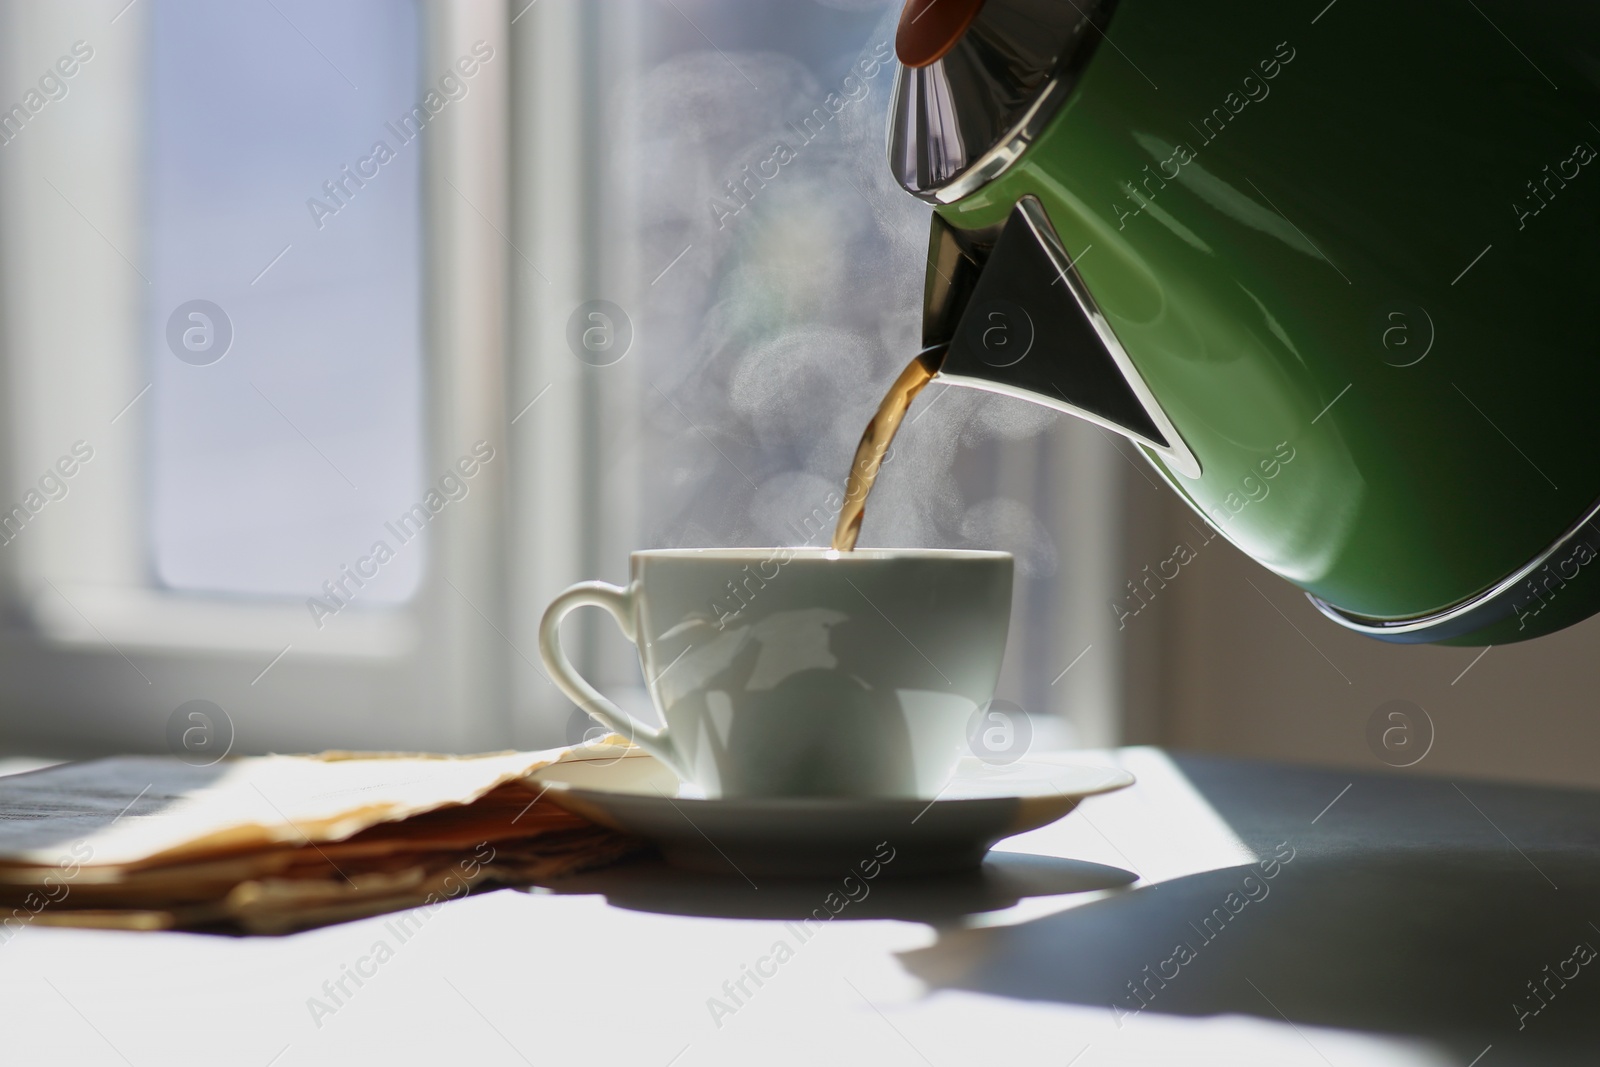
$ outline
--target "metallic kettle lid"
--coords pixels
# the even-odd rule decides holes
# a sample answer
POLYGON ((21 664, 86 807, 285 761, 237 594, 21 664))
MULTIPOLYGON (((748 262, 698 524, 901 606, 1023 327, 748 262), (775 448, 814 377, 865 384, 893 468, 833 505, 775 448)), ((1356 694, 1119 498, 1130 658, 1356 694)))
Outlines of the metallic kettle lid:
POLYGON ((902 186, 918 197, 936 203, 951 203, 964 197, 1004 172, 1028 147, 1064 101, 1098 41, 1115 0, 907 0, 896 34, 896 50, 900 63, 889 122, 888 151, 891 169, 902 186))

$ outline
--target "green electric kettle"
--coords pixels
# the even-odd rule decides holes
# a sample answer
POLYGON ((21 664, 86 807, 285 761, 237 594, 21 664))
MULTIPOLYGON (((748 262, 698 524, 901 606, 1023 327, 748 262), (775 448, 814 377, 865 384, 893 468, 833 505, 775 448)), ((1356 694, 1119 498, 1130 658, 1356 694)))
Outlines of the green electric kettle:
POLYGON ((1348 628, 1393 642, 1500 643, 1548 633, 1600 611, 1600 463, 1584 437, 1600 406, 1600 163, 1600 6, 1568 3, 1329 0, 910 0, 901 16, 888 158, 899 183, 934 206, 924 298, 924 356, 945 380, 1042 402, 1129 437, 1198 515, 1251 557, 1305 590, 1322 613, 1348 628))

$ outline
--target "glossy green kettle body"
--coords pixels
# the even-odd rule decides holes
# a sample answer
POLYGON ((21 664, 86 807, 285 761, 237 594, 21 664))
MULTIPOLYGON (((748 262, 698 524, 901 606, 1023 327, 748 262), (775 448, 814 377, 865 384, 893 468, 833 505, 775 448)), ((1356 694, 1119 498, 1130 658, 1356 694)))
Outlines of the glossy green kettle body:
MULTIPOLYGON (((1047 73, 1056 101, 1002 131, 1000 161, 970 151, 942 175, 906 165, 906 143, 929 131, 906 116, 920 101, 899 93, 901 181, 936 204, 928 290, 928 343, 950 346, 944 372, 957 381, 1033 397, 1129 434, 1197 513, 1251 557, 1306 590, 1327 614, 1353 628, 1395 641, 1504 642, 1548 632, 1600 610, 1599 466, 1588 441, 1600 392, 1594 312, 1600 262, 1600 115, 1600 10, 1575 4, 1310 3, 1121 0, 1082 14, 1076 3, 1024 5, 1035 19, 1059 7, 1058 50, 1047 73), (1094 376, 1120 378, 1114 396, 1094 376)), ((979 34, 989 3, 973 5, 979 34)))

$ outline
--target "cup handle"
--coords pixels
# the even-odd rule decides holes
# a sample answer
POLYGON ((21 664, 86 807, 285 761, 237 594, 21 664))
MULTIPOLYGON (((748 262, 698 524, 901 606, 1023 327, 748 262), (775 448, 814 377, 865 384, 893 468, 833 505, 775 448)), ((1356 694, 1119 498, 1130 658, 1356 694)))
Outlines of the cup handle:
POLYGON ((560 642, 559 624, 567 614, 580 607, 602 607, 614 618, 625 637, 637 645, 637 622, 633 590, 598 581, 576 583, 558 595, 547 608, 540 623, 538 639, 541 657, 555 684, 580 708, 603 725, 632 741, 682 776, 677 754, 665 730, 638 722, 601 694, 578 673, 565 655, 560 642))

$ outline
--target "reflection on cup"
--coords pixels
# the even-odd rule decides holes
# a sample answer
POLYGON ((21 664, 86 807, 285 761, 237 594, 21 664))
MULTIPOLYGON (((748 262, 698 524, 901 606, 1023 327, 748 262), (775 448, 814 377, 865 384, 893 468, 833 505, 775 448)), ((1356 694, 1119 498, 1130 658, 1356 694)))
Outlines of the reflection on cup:
POLYGON ((585 581, 559 595, 539 626, 540 651, 551 678, 579 708, 655 756, 710 797, 936 797, 970 751, 995 764, 1019 759, 1032 740, 1026 713, 1014 705, 992 702, 1009 626, 1014 559, 1006 553, 929 550, 753 549, 636 551, 627 587, 585 581), (560 646, 560 619, 584 606, 605 608, 639 649, 642 672, 664 727, 636 722, 575 672, 560 646), (742 606, 736 614, 711 607, 711 596, 732 590, 742 606), (782 552, 782 574, 756 566, 782 552))

